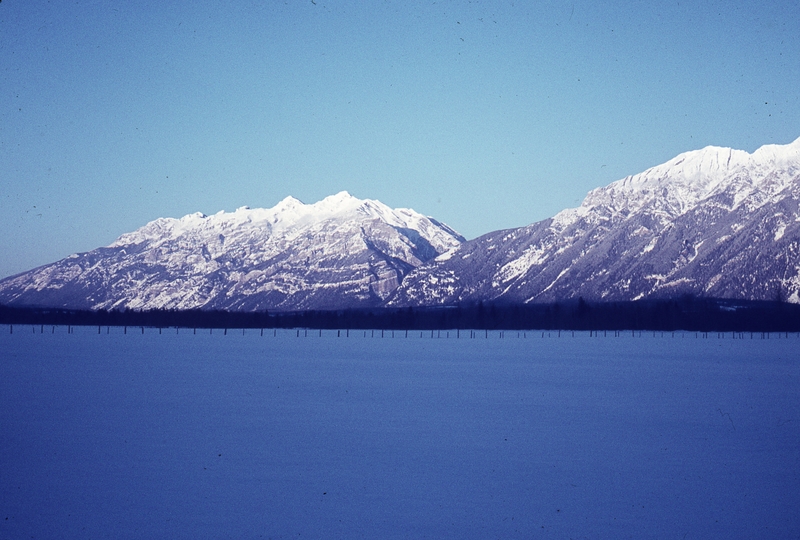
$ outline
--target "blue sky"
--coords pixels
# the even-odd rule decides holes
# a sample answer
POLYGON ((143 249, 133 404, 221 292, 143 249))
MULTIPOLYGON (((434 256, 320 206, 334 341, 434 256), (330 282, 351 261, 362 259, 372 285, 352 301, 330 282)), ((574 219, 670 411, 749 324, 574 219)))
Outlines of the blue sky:
POLYGON ((294 1, 138 2, 5 0, 0 5, 0 271, 2 277, 103 245, 157 217, 271 206, 290 194, 309 204, 341 190, 433 216, 471 238, 496 229, 527 225, 580 202, 588 190, 659 164, 682 152, 713 144, 752 151, 763 144, 792 142, 800 134, 800 2, 506 1, 294 1))

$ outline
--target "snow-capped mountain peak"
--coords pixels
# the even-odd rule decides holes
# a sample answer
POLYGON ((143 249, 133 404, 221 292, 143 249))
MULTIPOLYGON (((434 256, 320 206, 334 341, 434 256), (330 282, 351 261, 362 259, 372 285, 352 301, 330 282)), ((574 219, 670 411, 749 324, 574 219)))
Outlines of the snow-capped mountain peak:
POLYGON ((124 234, 109 246, 63 260, 0 283, 0 302, 99 308, 159 308, 298 309, 376 305, 395 289, 410 270, 465 241, 449 228, 410 209, 392 209, 377 200, 361 200, 344 191, 309 205, 289 196, 270 209, 241 207, 232 212, 221 211, 210 216, 197 212, 180 218, 159 218, 130 233, 124 234), (83 297, 75 299, 77 289, 83 297))
POLYGON ((159 218, 103 247, 0 281, 0 303, 86 308, 253 309, 334 309, 382 305, 409 306, 485 301, 521 302, 555 302, 571 298, 601 301, 670 298, 686 294, 711 297, 800 302, 800 138, 787 145, 765 145, 753 152, 711 146, 679 155, 669 161, 590 192, 579 207, 563 210, 552 218, 520 228, 493 232, 467 242, 446 225, 406 208, 393 209, 377 200, 359 199, 343 191, 309 205, 289 196, 271 208, 241 208, 208 216, 198 212, 179 218, 159 218))
MULTIPOLYGON (((581 204, 583 208, 605 207, 613 216, 634 214, 648 207, 653 207, 653 211, 673 217, 689 211, 702 201, 726 190, 733 190, 741 194, 734 203, 741 203, 752 189, 775 177, 770 175, 776 170, 789 172, 788 168, 797 167, 800 162, 800 138, 787 145, 764 145, 751 154, 746 151, 714 146, 683 153, 664 163, 648 169, 644 172, 626 177, 607 186, 592 190, 581 204)), ((559 222, 570 221, 586 213, 568 209, 556 218, 559 222)), ((781 183, 770 190, 781 189, 786 185, 781 183)))
POLYGON ((793 166, 797 167, 800 162, 800 137, 793 142, 785 145, 771 144, 762 146, 755 151, 752 155, 755 161, 766 164, 772 163, 780 167, 793 166))
POLYGON ((800 303, 800 138, 787 145, 765 145, 753 152, 711 146, 682 154, 664 163, 591 191, 579 207, 563 210, 550 219, 526 227, 486 234, 410 273, 391 301, 395 305, 500 299, 521 302, 542 302, 582 296, 593 300, 624 300, 685 294, 748 299, 784 299, 800 303))
MULTIPOLYGON (((245 205, 232 212, 220 211, 210 216, 197 212, 178 218, 158 218, 139 229, 122 235, 108 247, 116 247, 180 235, 192 231, 246 227, 259 230, 264 234, 277 234, 333 219, 353 219, 357 216, 361 219, 377 219, 393 227, 416 229, 420 227, 426 228, 430 219, 410 209, 401 208, 393 209, 377 200, 363 200, 350 195, 346 190, 311 204, 306 204, 294 197, 287 197, 271 208, 251 208, 245 205)), ((438 248, 449 249, 451 240, 447 237, 460 235, 451 230, 442 234, 438 230, 429 229, 434 235, 433 242, 438 248)))

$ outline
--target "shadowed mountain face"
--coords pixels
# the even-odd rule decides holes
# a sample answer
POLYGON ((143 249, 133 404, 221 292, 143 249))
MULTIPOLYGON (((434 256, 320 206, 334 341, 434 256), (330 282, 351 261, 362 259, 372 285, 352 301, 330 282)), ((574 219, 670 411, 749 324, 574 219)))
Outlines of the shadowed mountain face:
POLYGON ((673 297, 686 294, 710 297, 800 302, 800 139, 788 145, 768 145, 751 154, 726 148, 710 147, 681 155, 664 164, 590 192, 580 207, 562 211, 553 218, 521 228, 493 232, 467 242, 410 273, 388 302, 395 306, 448 304, 468 301, 550 302, 580 297, 594 301, 673 297))
POLYGON ((159 219, 123 236, 109 246, 74 256, 0 281, 0 304, 102 309, 188 309, 195 308, 241 310, 280 309, 323 309, 380 305, 412 269, 464 241, 450 228, 408 209, 391 209, 377 201, 361 200, 342 192, 310 206, 288 197, 272 209, 245 209, 208 216, 194 214, 178 219, 159 219))

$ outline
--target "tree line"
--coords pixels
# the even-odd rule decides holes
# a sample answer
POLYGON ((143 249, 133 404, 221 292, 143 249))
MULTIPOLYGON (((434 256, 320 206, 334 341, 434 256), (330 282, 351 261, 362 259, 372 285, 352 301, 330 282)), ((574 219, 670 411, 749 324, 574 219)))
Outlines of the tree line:
POLYGON ((534 329, 551 330, 612 330, 782 332, 800 332, 800 305, 782 302, 742 301, 682 297, 677 299, 622 302, 589 302, 582 300, 544 304, 512 304, 485 302, 438 307, 378 308, 367 309, 245 312, 216 310, 79 310, 52 308, 0 306, 0 324, 30 324, 41 325, 183 327, 188 328, 288 328, 418 330, 455 329, 520 330, 534 329))

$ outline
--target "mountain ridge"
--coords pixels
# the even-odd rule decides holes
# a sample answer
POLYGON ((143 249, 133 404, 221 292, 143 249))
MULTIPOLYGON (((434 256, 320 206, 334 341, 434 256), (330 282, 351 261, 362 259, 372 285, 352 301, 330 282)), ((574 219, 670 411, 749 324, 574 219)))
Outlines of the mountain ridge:
POLYGON ((550 302, 579 297, 594 300, 631 300, 688 294, 727 298, 800 300, 800 270, 797 266, 800 187, 800 138, 787 145, 766 145, 752 153, 713 146, 684 153, 667 162, 590 191, 579 207, 566 209, 549 218, 524 227, 492 232, 462 244, 408 275, 389 301, 391 306, 430 305, 491 300, 518 302, 550 302), (766 261, 767 253, 776 260, 785 255, 786 261, 766 261))
POLYGON ((777 300, 800 303, 800 138, 786 145, 764 145, 752 153, 716 146, 685 152, 664 163, 590 191, 580 205, 528 226, 491 232, 467 241, 447 225, 409 209, 392 209, 377 200, 359 199, 343 191, 308 205, 289 195, 270 209, 244 207, 208 216, 198 212, 178 218, 158 218, 100 248, 0 280, 0 303, 94 309, 169 309, 286 310, 431 306, 492 301, 519 303, 544 303, 583 298, 595 302, 669 298, 683 295, 749 300, 777 300))
POLYGON ((0 281, 0 302, 18 305, 47 305, 99 309, 241 309, 245 310, 350 307, 370 306, 381 303, 411 269, 464 240, 454 230, 409 209, 392 209, 378 201, 357 199, 345 191, 308 205, 289 196, 270 209, 241 208, 208 216, 198 212, 179 218, 159 218, 130 233, 123 234, 110 245, 64 259, 0 281))

